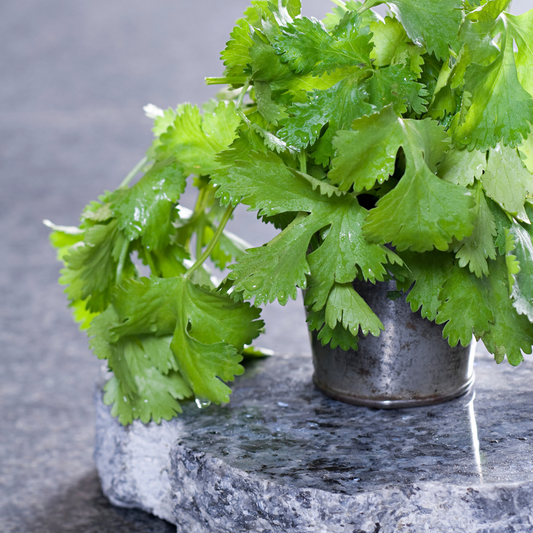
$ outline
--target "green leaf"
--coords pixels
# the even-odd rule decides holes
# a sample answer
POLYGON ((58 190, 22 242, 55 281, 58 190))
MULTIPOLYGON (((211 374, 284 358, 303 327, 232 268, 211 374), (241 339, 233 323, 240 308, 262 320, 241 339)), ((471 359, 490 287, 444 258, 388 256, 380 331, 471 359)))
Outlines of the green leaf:
POLYGON ((378 201, 376 208, 370 212, 363 230, 364 237, 372 242, 383 243, 391 242, 399 251, 409 249, 421 253, 435 248, 442 251, 447 250, 449 244, 454 238, 461 240, 473 232, 472 198, 461 188, 442 181, 430 174, 422 172, 414 175, 410 180, 401 180, 398 186, 378 201))
MULTIPOLYGON (((173 126, 175 120, 178 113, 174 110, 170 108, 166 110, 163 110, 163 114, 155 117, 154 122, 154 126, 152 130, 155 136, 159 137, 168 130, 168 128, 173 126)), ((181 107, 178 105, 178 112, 180 112, 181 107)))
POLYGON ((371 41, 374 47, 370 54, 370 58, 374 61, 374 65, 378 67, 384 67, 396 63, 395 58, 399 47, 407 41, 407 33, 398 19, 388 16, 382 21, 376 21, 369 26, 372 33, 371 41))
POLYGON ((251 7, 247 8, 244 14, 247 20, 254 26, 259 27, 263 18, 269 17, 274 20, 276 19, 271 15, 274 13, 279 17, 283 15, 289 20, 293 19, 301 13, 301 0, 285 0, 277 1, 275 5, 268 0, 252 0, 251 7))
POLYGON ((175 158, 179 164, 183 166, 185 174, 209 174, 218 167, 214 159, 218 152, 226 149, 233 141, 237 135, 236 131, 242 120, 237 113, 233 102, 220 102, 213 113, 207 113, 201 116, 198 108, 189 104, 184 106, 181 113, 176 117, 173 127, 169 128, 161 137, 161 145, 155 150, 159 161, 175 158))
MULTIPOLYGON (((134 339, 124 339, 117 344, 113 351, 121 353, 110 361, 110 366, 116 375, 105 385, 104 403, 108 405, 113 404, 112 415, 117 416, 122 424, 129 424, 135 419, 139 419, 144 423, 148 423, 152 418, 156 423, 160 423, 162 419, 169 420, 183 411, 177 400, 188 398, 193 394, 191 390, 178 372, 174 371, 162 373, 152 365, 142 344, 134 339), (128 390, 124 380, 120 380, 117 376, 122 374, 126 371, 131 374, 135 390, 128 390)), ((162 339, 153 339, 152 345, 165 343, 168 351, 168 343, 162 339)))
MULTIPOLYGON (((74 247, 70 248, 69 253, 64 258, 66 266, 61 272, 60 284, 68 285, 65 291, 71 301, 86 300, 86 306, 89 311, 98 312, 105 310, 110 300, 110 291, 116 280, 117 267, 122 250, 128 241, 118 227, 116 219, 107 224, 98 224, 85 231, 84 240, 74 247)), ((126 260, 126 270, 133 268, 128 256, 126 260)))
POLYGON ((362 2, 355 0, 348 0, 344 3, 344 7, 334 7, 331 13, 328 13, 322 21, 328 32, 334 32, 339 26, 345 18, 357 19, 360 28, 364 28, 368 26, 373 22, 377 20, 376 14, 370 9, 364 11, 359 15, 353 12, 358 12, 363 5, 362 2))
POLYGON ((516 256, 512 254, 515 248, 515 243, 514 238, 508 230, 506 234, 505 259, 507 268, 508 281, 509 293, 511 293, 513 289, 514 281, 514 276, 520 272, 520 265, 518 261, 516 256))
POLYGON ((317 90, 325 90, 330 88, 353 74, 355 68, 347 68, 345 69, 338 69, 328 74, 324 74, 320 76, 304 75, 295 75, 290 79, 276 85, 282 86, 282 90, 286 90, 287 94, 291 95, 294 102, 305 103, 308 99, 307 93, 317 90))
POLYGON ((228 402, 230 390, 221 380, 228 381, 233 380, 235 375, 241 375, 245 369, 239 364, 243 357, 237 353, 258 336, 265 323, 257 320, 261 311, 251 308, 248 304, 234 302, 228 297, 221 294, 216 294, 195 286, 186 280, 179 280, 178 290, 180 291, 178 321, 171 347, 177 358, 180 371, 198 398, 204 398, 217 403, 228 402))
POLYGON ((182 410, 177 400, 192 397, 192 391, 176 369, 175 358, 169 347, 171 336, 156 337, 152 335, 128 336, 113 340, 114 335, 112 329, 120 319, 114 307, 110 306, 107 310, 94 319, 88 332, 91 337, 90 345, 100 359, 108 359, 108 365, 115 375, 105 387, 104 403, 113 404, 112 415, 117 416, 122 424, 129 424, 135 419, 140 419, 147 424, 151 418, 158 423, 163 419, 169 420, 182 410))
POLYGON ((529 320, 533 323, 533 245, 530 232, 525 229, 517 223, 513 223, 509 232, 514 241, 514 245, 513 252, 519 265, 519 272, 511 270, 510 274, 513 280, 511 296, 514 307, 520 315, 526 315, 529 320))
POLYGON ((288 62, 292 70, 300 74, 313 74, 318 75, 339 68, 350 66, 369 65, 371 61, 369 55, 372 48, 369 33, 359 33, 357 26, 350 31, 338 38, 329 34, 323 24, 314 18, 310 19, 303 17, 282 28, 280 33, 277 37, 274 45, 277 53, 281 55, 283 61, 288 62))
POLYGON ((184 280, 181 281, 183 296, 180 303, 182 312, 177 314, 179 321, 188 319, 187 331, 192 337, 205 344, 212 344, 223 342, 235 347, 237 351, 241 352, 246 344, 250 344, 253 339, 257 337, 264 324, 259 318, 260 310, 256 309, 245 303, 236 303, 228 297, 218 292, 212 292, 184 280))
POLYGON ((286 229, 267 245, 259 248, 250 248, 237 264, 229 267, 232 271, 228 276, 235 281, 235 291, 243 293, 244 299, 255 298, 254 305, 258 306, 264 303, 272 302, 277 299, 281 305, 285 305, 291 297, 294 301, 297 296, 297 287, 305 288, 307 283, 306 276, 310 274, 310 268, 306 259, 306 253, 311 239, 316 230, 314 225, 302 224, 307 217, 303 216, 295 219, 286 229))
POLYGON ((256 81, 254 84, 258 110, 265 120, 276 126, 280 120, 287 118, 287 114, 283 106, 273 101, 271 87, 267 82, 256 81))
POLYGON ((362 234, 362 227, 368 211, 353 201, 347 201, 337 207, 335 224, 330 227, 319 248, 307 256, 311 274, 305 298, 305 304, 316 310, 324 306, 334 283, 350 283, 357 277, 361 277, 368 282, 384 281, 387 271, 384 265, 390 262, 401 264, 399 257, 386 247, 367 243, 362 234))
POLYGON ((136 338, 138 345, 143 349, 145 356, 159 372, 166 375, 173 370, 178 372, 178 367, 176 363, 170 347, 172 336, 170 335, 165 336, 143 335, 136 338))
POLYGON ((519 147, 519 151, 522 161, 524 165, 530 173, 533 173, 533 135, 530 134, 519 147))
POLYGON ((424 44, 429 53, 434 53, 437 59, 447 60, 450 54, 449 48, 456 49, 458 45, 458 32, 463 18, 462 9, 462 0, 390 0, 391 9, 398 17, 410 39, 416 44, 424 44))
POLYGON ((512 219, 499 205, 489 198, 486 198, 487 203, 495 221, 497 234, 494 243, 499 255, 505 256, 506 250, 506 243, 508 231, 511 227, 512 219))
POLYGON ((519 16, 515 16, 508 13, 504 13, 503 17, 506 22, 509 33, 513 36, 517 46, 516 64, 518 79, 522 87, 531 95, 533 95, 533 9, 519 16))
POLYGON ((171 160, 155 163, 149 170, 133 187, 123 190, 119 189, 115 192, 111 207, 120 229, 124 231, 125 236, 132 241, 142 236, 142 245, 150 249, 161 249, 169 243, 170 234, 173 230, 171 214, 185 188, 186 183, 183 171, 179 164, 171 160))
POLYGON ((490 306, 491 281, 487 277, 479 278, 472 274, 466 269, 455 266, 448 274, 447 278, 443 284, 440 294, 441 303, 436 321, 437 325, 446 323, 443 334, 453 348, 459 342, 466 347, 471 343, 473 333, 477 338, 484 337, 493 326, 495 315, 490 306))
POLYGON ((240 201, 262 216, 270 217, 282 213, 300 213, 278 236, 262 247, 249 249, 236 265, 232 266, 230 278, 235 280, 235 292, 242 292, 245 299, 255 298, 256 306, 277 299, 283 304, 290 298, 296 299, 296 287, 306 288, 306 275, 312 274, 315 284, 324 284, 324 289, 328 294, 333 281, 352 282, 357 272, 355 264, 367 280, 383 279, 383 262, 400 261, 393 253, 381 246, 366 243, 361 235, 361 224, 366 212, 358 203, 354 195, 326 196, 321 194, 312 181, 300 173, 291 171, 277 155, 252 152, 245 161, 236 160, 233 165, 217 172, 212 179, 220 186, 217 195, 229 198, 233 204, 240 201), (321 246, 307 262, 306 254, 313 236, 325 227, 329 229, 321 246), (315 272, 310 266, 311 262, 315 266, 315 272))
POLYGON ((114 193, 106 192, 105 194, 100 196, 98 201, 93 201, 88 204, 84 210, 81 217, 82 222, 81 227, 84 228, 91 227, 98 223, 104 223, 113 218, 110 202, 114 193))
POLYGON ((490 150, 487 168, 481 179, 484 188, 488 196, 500 205, 504 210, 513 215, 517 216, 523 220, 527 220, 524 210, 524 205, 527 193, 533 192, 533 177, 524 166, 516 149, 499 145, 494 149, 490 150))
POLYGON ((193 390, 196 397, 202 400, 212 401, 217 404, 228 403, 231 390, 223 381, 233 381, 236 375, 244 374, 244 368, 240 364, 242 357, 235 348, 225 343, 204 344, 193 338, 184 328, 181 327, 177 329, 171 346, 174 352, 180 350, 179 363, 180 369, 187 382, 193 390))
POLYGON ((357 336, 360 328, 363 335, 370 333, 374 336, 379 336, 381 331, 385 329, 382 323, 364 300, 354 289, 351 283, 343 284, 336 283, 332 289, 325 310, 325 322, 333 331, 339 323, 354 336, 357 336))
POLYGON ((231 38, 226 44, 225 50, 221 52, 221 58, 225 66, 225 76, 229 78, 236 77, 240 77, 249 75, 251 69, 249 65, 251 64, 250 49, 254 43, 251 33, 251 28, 249 22, 245 19, 240 19, 230 34, 231 38))
POLYGON ((157 372, 153 367, 148 367, 142 375, 142 387, 139 391, 139 395, 133 400, 128 397, 117 378, 113 376, 104 387, 104 404, 113 406, 111 412, 112 416, 118 417, 121 424, 126 425, 132 423, 134 419, 139 419, 144 423, 149 423, 151 419, 158 423, 163 419, 170 420, 183 411, 177 399, 184 399, 189 397, 189 390, 179 373, 175 372, 168 375, 163 375, 157 372))
POLYGON ((498 256, 496 261, 489 261, 489 277, 478 278, 466 270, 455 266, 452 276, 446 283, 441 294, 442 303, 436 322, 441 324, 447 322, 444 331, 445 337, 449 337, 449 343, 453 346, 460 340, 464 347, 470 342, 472 332, 478 338, 482 337, 486 348, 495 355, 496 362, 502 362, 506 355, 511 365, 518 365, 523 359, 522 352, 528 354, 532 353, 533 337, 533 329, 527 317, 516 312, 509 294, 507 267, 505 257, 498 256))
POLYGON ((282 62, 281 58, 267 39, 256 32, 253 37, 254 45, 250 50, 253 83, 262 82, 269 83, 272 92, 276 91, 292 95, 295 101, 306 101, 306 93, 315 90, 325 90, 346 78, 356 67, 350 67, 343 69, 337 69, 331 73, 324 73, 318 76, 307 74, 303 75, 294 73, 287 64, 282 62))
POLYGON ((325 322, 323 326, 317 334, 317 338, 321 343, 323 347, 329 344, 330 348, 334 350, 339 347, 344 351, 352 350, 357 351, 358 347, 358 338, 354 336, 339 323, 333 330, 325 322))
POLYGON ((437 120, 443 125, 448 126, 454 115, 455 115, 459 108, 460 101, 456 92, 451 89, 450 85, 445 85, 439 88, 437 80, 437 88, 433 90, 434 97, 429 106, 427 116, 437 120))
POLYGON ((467 14, 460 30, 460 41, 464 44, 452 72, 451 86, 455 89, 464 85, 465 72, 472 63, 483 66, 487 66, 494 62, 500 55, 501 45, 499 34, 503 33, 507 35, 505 26, 500 15, 510 2, 506 0, 493 0, 485 3, 481 7, 467 14))
POLYGON ((273 90, 280 89, 284 87, 287 82, 297 77, 287 64, 282 62, 281 58, 276 52, 273 46, 267 39, 256 32, 253 37, 254 45, 250 50, 251 63, 252 67, 252 78, 253 82, 262 81, 270 83, 273 90))
POLYGON ((435 321, 441 302, 439 295, 443 285, 449 277, 453 264, 453 258, 452 254, 436 251, 432 251, 421 254, 410 252, 401 252, 400 256, 408 269, 408 276, 403 280, 396 279, 397 287, 405 293, 409 292, 406 299, 414 313, 421 309, 421 316, 431 321, 435 321))
POLYGON ((243 158, 240 153, 236 153, 231 165, 227 165, 213 174, 212 181, 218 185, 216 196, 234 205, 243 203, 258 211, 258 216, 272 216, 280 213, 301 211, 308 207, 311 199, 322 198, 319 192, 314 192, 310 183, 302 175, 293 173, 279 156, 275 154, 250 151, 243 158))
POLYGON ((369 103, 379 110, 392 103, 396 113, 400 115, 406 113, 409 108, 417 114, 422 114, 426 112, 426 107, 428 102, 423 98, 429 94, 422 84, 415 82, 416 76, 408 67, 401 65, 394 65, 374 71, 372 77, 366 82, 366 90, 369 95, 369 103))
POLYGON ((319 164, 329 162, 329 157, 333 156, 332 138, 338 130, 349 128, 353 120, 372 112, 372 106, 366 102, 367 95, 359 85, 357 76, 352 76, 323 91, 314 91, 308 94, 308 101, 304 103, 295 102, 288 110, 290 118, 283 122, 283 126, 278 132, 278 136, 288 144, 299 149, 305 148, 309 145, 315 143, 321 134, 322 128, 328 124, 327 130, 323 135, 315 151, 319 153, 315 158, 319 164))
POLYGON ((245 363, 247 360, 251 361, 255 360, 269 357, 274 356, 275 352, 269 349, 250 345, 245 347, 242 353, 245 363))
POLYGON ((481 178, 487 166, 487 153, 476 150, 470 151, 465 149, 459 150, 452 147, 446 154, 438 166, 438 176, 445 181, 457 185, 465 187, 473 185, 475 180, 481 178))
POLYGON ((317 340, 321 342, 322 346, 326 346, 329 345, 333 350, 339 347, 344 351, 354 350, 358 350, 358 337, 353 335, 339 323, 332 330, 325 322, 325 308, 317 312, 310 312, 307 319, 310 331, 317 331, 317 340))
POLYGON ((168 277, 179 276, 185 273, 187 269, 184 265, 184 260, 190 260, 190 254, 180 244, 172 243, 162 249, 150 250, 139 246, 135 247, 140 260, 146 265, 150 267, 151 274, 155 276, 167 278, 168 277))
POLYGON ((77 300, 70 303, 69 306, 72 310, 75 322, 79 324, 79 329, 82 331, 88 330, 91 324, 93 319, 99 315, 99 313, 93 313, 87 309, 87 302, 82 300, 77 300))
POLYGON ((487 262, 487 258, 496 259, 496 251, 494 243, 494 238, 497 234, 495 220, 488 206, 481 184, 479 181, 474 190, 474 198, 476 203, 474 211, 476 216, 473 233, 458 244, 454 249, 460 267, 464 267, 468 265, 469 269, 478 277, 490 275, 487 262))
MULTIPOLYGON (((149 279, 144 278, 139 282, 131 280, 125 282, 114 291, 111 320, 107 317, 108 327, 102 327, 102 319, 95 321, 89 332, 94 337, 90 344, 100 358, 108 358, 123 341, 142 335, 155 335, 160 338, 172 335, 166 366, 160 354, 151 355, 152 362, 160 369, 178 368, 181 375, 197 397, 219 403, 229 401, 230 390, 221 380, 227 381, 243 372, 239 352, 257 336, 264 324, 258 319, 260 311, 247 304, 234 302, 228 296, 198 287, 185 278, 149 279)), ((123 375, 118 375, 113 368, 124 389, 132 380, 123 375)))
POLYGON ((465 92, 469 97, 463 101, 464 110, 456 116, 452 125, 453 140, 457 144, 484 151, 500 142, 515 147, 530 133, 530 125, 533 121, 533 101, 530 94, 523 89, 518 80, 512 39, 506 37, 502 53, 488 66, 473 64, 467 70, 465 82, 465 92))
POLYGON ((301 0, 277 0, 275 3, 268 0, 252 0, 252 6, 245 11, 245 16, 253 26, 259 26, 262 20, 267 20, 273 23, 283 25, 290 23, 296 17, 301 14, 301 0))
POLYGON ((352 125, 352 130, 337 132, 333 142, 338 155, 333 159, 328 177, 333 184, 337 184, 340 190, 347 191, 353 187, 354 192, 372 189, 376 183, 382 184, 394 171, 397 152, 403 141, 403 131, 398 118, 391 105, 380 112, 354 121, 352 125))
MULTIPOLYGON (((384 116, 388 113, 394 130, 389 130, 389 154, 398 150, 400 144, 405 154, 406 162, 405 173, 395 188, 382 197, 368 215, 363 231, 366 239, 372 242, 383 243, 391 242, 400 251, 408 249, 421 253, 436 248, 442 251, 447 250, 450 242, 455 238, 459 240, 471 234, 473 229, 472 197, 467 189, 440 180, 433 172, 436 165, 444 153, 446 145, 446 133, 431 118, 423 121, 406 120, 391 117, 390 111, 384 110, 384 116)), ((387 161, 387 167, 377 172, 376 179, 383 179, 383 174, 390 171, 390 160, 382 151, 378 153, 377 162, 387 161)), ((374 168, 380 168, 377 163, 374 168)))
POLYGON ((74 245, 83 240, 84 231, 77 227, 71 227, 59 226, 54 224, 48 220, 44 220, 43 223, 48 227, 53 230, 49 238, 53 247, 57 249, 57 259, 63 262, 63 258, 67 255, 70 248, 74 245))
POLYGON ((369 26, 372 33, 371 41, 375 45, 370 55, 376 67, 385 67, 390 65, 405 64, 418 78, 422 72, 422 66, 424 62, 423 56, 426 52, 425 48, 412 43, 408 38, 404 28, 400 22, 395 18, 387 16, 383 21, 378 21, 374 22, 369 26))

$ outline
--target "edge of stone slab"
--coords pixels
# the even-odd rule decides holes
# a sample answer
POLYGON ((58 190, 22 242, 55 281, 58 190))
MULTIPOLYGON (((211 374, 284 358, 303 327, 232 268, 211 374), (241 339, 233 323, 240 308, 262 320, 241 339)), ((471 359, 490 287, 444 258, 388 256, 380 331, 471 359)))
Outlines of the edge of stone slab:
POLYGON ((137 420, 130 426, 124 427, 111 414, 111 409, 103 403, 102 392, 102 383, 97 383, 94 392, 94 401, 96 408, 96 425, 94 459, 104 494, 112 504, 121 507, 140 509, 174 524, 172 498, 172 489, 169 478, 170 470, 170 450, 176 434, 181 425, 179 419, 174 419, 171 423, 164 421, 159 425, 153 423, 146 425, 137 420))
POLYGON ((172 484, 174 495, 174 521, 178 526, 178 533, 224 533, 247 532, 270 533, 304 532, 325 533, 394 533, 401 531, 413 533, 423 532, 468 533, 479 531, 486 533, 499 533, 503 531, 528 532, 533 531, 533 482, 459 486, 428 482, 401 486, 389 486, 379 490, 348 495, 336 494, 313 488, 295 488, 258 478, 229 466, 220 459, 205 453, 194 452, 178 445, 172 449, 172 484))
POLYGON ((428 482, 401 486, 387 486, 380 490, 344 495, 311 488, 301 489, 259 478, 230 466, 220 459, 204 452, 194 452, 177 442, 184 426, 179 418, 158 425, 153 423, 146 425, 138 421, 126 428, 111 416, 110 408, 103 404, 101 386, 96 386, 95 401, 97 414, 95 459, 105 496, 117 506, 141 509, 176 525, 179 533, 237 533, 242 532, 275 533, 392 533, 397 531, 463 533, 478 531, 493 533, 504 531, 528 532, 533 530, 533 482, 470 485, 462 486, 428 482))

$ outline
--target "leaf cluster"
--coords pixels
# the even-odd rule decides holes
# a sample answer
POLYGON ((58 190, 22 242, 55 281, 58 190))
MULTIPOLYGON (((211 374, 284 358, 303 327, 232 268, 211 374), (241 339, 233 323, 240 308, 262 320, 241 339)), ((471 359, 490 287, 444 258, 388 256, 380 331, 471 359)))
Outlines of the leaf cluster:
POLYGON ((532 262, 530 206, 533 189, 531 155, 533 32, 533 11, 517 17, 506 12, 509 2, 497 0, 482 2, 401 0, 389 2, 390 14, 383 20, 371 11, 380 0, 342 4, 322 21, 279 13, 272 3, 257 9, 255 17, 242 19, 225 52, 226 82, 238 87, 239 81, 231 77, 238 64, 255 92, 245 114, 286 145, 286 150, 262 151, 240 139, 240 151, 227 151, 225 165, 214 173, 218 196, 227 203, 245 203, 265 221, 277 224, 282 233, 263 247, 251 249, 230 269, 236 292, 260 305, 277 299, 283 305, 299 287, 305 290, 310 326, 323 342, 346 349, 357 346, 357 335, 379 334, 381 324, 372 311, 361 304, 351 284, 356 278, 374 283, 394 278, 414 310, 445 326, 444 333, 452 345, 469 343, 472 335, 482 339, 500 362, 506 356, 515 365, 531 350, 533 294, 528 275, 532 262), (240 42, 240 57, 226 53, 240 42), (474 314, 464 316, 466 300, 474 314))
POLYGON ((106 193, 86 207, 77 228, 59 227, 49 223, 53 230, 51 239, 64 265, 60 281, 64 286, 76 319, 89 335, 91 348, 98 357, 105 360, 113 374, 105 389, 105 402, 113 405, 112 412, 125 425, 137 418, 144 422, 167 420, 181 412, 180 400, 195 398, 199 404, 228 402, 230 390, 226 383, 244 371, 241 362, 245 348, 261 331, 263 324, 259 317, 260 311, 248 304, 232 300, 227 293, 228 286, 219 286, 204 262, 207 257, 220 269, 243 254, 247 244, 223 228, 232 211, 224 209, 215 197, 215 189, 206 176, 220 165, 214 156, 234 142, 240 122, 234 102, 224 101, 206 106, 203 115, 197 107, 186 105, 164 112, 158 110, 154 127, 156 137, 147 157, 115 191, 106 193), (198 196, 194 211, 178 205, 192 171, 198 196), (140 170, 143 174, 135 183, 130 184, 140 170), (141 276, 147 270, 149 277, 141 276))
POLYGON ((356 349, 360 335, 379 335, 384 325, 354 288, 354 280, 376 283, 394 280, 415 312, 444 326, 444 336, 454 345, 481 338, 497 360, 518 364, 533 345, 533 232, 531 223, 533 212, 533 11, 517 17, 507 12, 508 0, 389 0, 389 14, 383 20, 371 9, 384 2, 376 0, 340 2, 324 20, 302 17, 300 0, 254 1, 235 26, 221 56, 225 75, 206 81, 228 87, 201 109, 188 103, 166 111, 148 105, 156 135, 141 169, 145 174, 132 186, 130 180, 85 208, 79 228, 55 228, 52 238, 65 265, 61 278, 76 316, 88 330, 95 353, 107 361, 114 374, 105 396, 123 422, 167 418, 180 411, 178 400, 194 396, 200 401, 228 402, 227 381, 242 372, 239 355, 261 330, 258 307, 276 301, 283 305, 303 289, 309 326, 321 342, 343 350, 356 349), (223 227, 239 203, 279 230, 275 238, 260 247, 250 248, 223 227), (198 199, 192 211, 178 204, 188 181, 197 189, 198 199), (212 281, 205 259, 230 272, 222 283, 212 281), (150 278, 142 278, 138 267, 149 268, 150 278))

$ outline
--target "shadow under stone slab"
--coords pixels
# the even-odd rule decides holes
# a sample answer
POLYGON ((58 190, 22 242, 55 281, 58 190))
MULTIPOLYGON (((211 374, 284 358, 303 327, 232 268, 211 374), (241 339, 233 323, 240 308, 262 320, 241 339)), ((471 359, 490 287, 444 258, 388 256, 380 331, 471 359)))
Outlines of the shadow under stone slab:
POLYGON ((122 508, 111 505, 102 492, 97 472, 94 470, 89 472, 74 485, 66 488, 58 495, 43 503, 44 511, 37 513, 19 529, 13 531, 13 533, 23 532, 28 533, 100 533, 104 531, 112 531, 116 533, 175 533, 176 527, 169 523, 139 510, 122 508))

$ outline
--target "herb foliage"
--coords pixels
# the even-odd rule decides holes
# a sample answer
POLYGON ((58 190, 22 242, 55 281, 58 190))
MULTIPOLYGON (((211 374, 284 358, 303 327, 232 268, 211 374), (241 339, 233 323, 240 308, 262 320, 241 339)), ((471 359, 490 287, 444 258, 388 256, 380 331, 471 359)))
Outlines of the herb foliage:
POLYGON ((207 79, 208 84, 226 84, 230 87, 201 109, 188 103, 166 111, 150 106, 156 137, 145 158, 114 192, 107 192, 86 207, 78 229, 53 226, 52 241, 65 265, 60 277, 77 320, 88 333, 94 354, 107 362, 114 376, 107 384, 105 398, 122 423, 168 419, 181 411, 180 400, 196 397, 198 404, 229 402, 228 382, 243 372, 242 354, 262 330, 259 306, 276 300, 283 305, 304 288, 310 328, 324 344, 356 349, 359 335, 379 335, 384 325, 351 285, 357 279, 374 283, 394 279, 415 312, 444 326, 444 335, 452 346, 481 338, 497 360, 518 364, 533 345, 533 161, 533 10, 519 17, 506 13, 510 0, 389 0, 389 15, 383 20, 371 10, 382 1, 333 0, 337 7, 322 21, 300 16, 300 0, 254 1, 236 25, 222 54, 224 77, 207 79), (244 204, 264 222, 274 224, 280 234, 260 248, 250 248, 224 228, 236 205, 244 204), (197 187, 198 199, 193 212, 178 205, 187 184, 197 187), (221 270, 229 265, 230 273, 221 283, 214 283, 205 262, 209 257, 221 270), (135 257, 151 270, 149 279, 139 275, 135 257))

